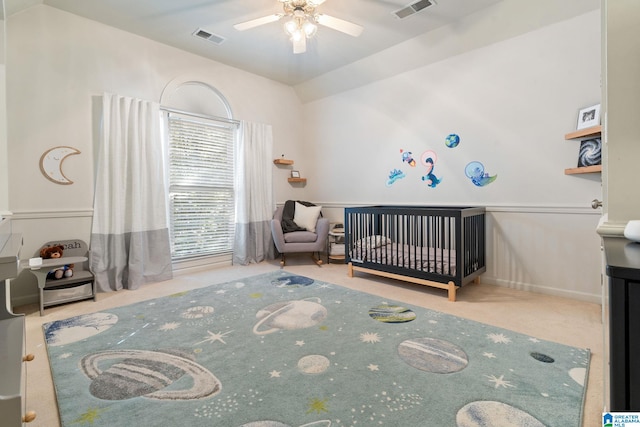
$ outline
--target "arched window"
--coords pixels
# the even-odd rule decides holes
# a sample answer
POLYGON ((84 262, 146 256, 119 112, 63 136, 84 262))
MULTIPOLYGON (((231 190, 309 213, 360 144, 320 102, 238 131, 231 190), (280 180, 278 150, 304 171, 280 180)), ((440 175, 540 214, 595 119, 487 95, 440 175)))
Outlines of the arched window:
POLYGON ((165 116, 168 146, 169 188, 172 258, 174 262, 231 254, 234 234, 234 187, 233 168, 234 144, 239 124, 233 120, 230 108, 224 97, 214 88, 205 83, 194 81, 188 81, 165 89, 161 102, 165 116))

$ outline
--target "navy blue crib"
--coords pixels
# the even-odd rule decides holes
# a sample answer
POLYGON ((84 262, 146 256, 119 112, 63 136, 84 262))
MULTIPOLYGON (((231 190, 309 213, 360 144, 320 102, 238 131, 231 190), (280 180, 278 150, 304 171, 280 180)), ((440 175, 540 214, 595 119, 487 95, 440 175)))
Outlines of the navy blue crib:
POLYGON ((478 276, 486 271, 485 244, 485 207, 377 206, 345 208, 345 261, 349 267, 349 276, 353 277, 354 270, 448 290, 449 301, 455 301, 457 288, 473 281, 478 281, 478 276))

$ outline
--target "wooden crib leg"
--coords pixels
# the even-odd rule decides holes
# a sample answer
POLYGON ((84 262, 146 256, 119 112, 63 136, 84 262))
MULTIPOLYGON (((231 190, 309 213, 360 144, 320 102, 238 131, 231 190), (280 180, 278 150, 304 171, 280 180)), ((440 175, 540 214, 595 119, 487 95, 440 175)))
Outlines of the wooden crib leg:
POLYGON ((354 277, 354 274, 353 265, 350 261, 348 264, 348 277, 354 277))
POLYGON ((448 284, 448 300, 451 302, 455 302, 456 300, 456 292, 457 288, 452 280, 448 284))

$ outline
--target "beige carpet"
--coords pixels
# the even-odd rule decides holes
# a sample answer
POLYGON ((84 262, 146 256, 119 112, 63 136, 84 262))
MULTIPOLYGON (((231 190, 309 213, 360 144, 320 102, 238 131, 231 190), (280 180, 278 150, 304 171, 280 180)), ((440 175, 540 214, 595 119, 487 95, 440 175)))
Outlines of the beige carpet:
MULTIPOLYGON (((447 302, 446 291, 439 290, 358 273, 354 278, 348 278, 346 265, 337 264, 316 266, 306 257, 291 257, 287 259, 286 270, 292 273, 303 275, 365 292, 489 324, 545 339, 573 346, 591 349, 592 356, 589 374, 583 427, 600 426, 603 403, 603 338, 600 305, 514 290, 484 284, 468 285, 458 292, 456 303, 447 302)), ((46 309, 44 317, 40 316, 36 305, 18 307, 14 311, 27 314, 27 352, 35 354, 35 359, 27 365, 27 388, 26 409, 35 411, 38 417, 28 426, 35 427, 59 427, 59 422, 56 401, 42 331, 42 324, 56 320, 175 293, 180 291, 207 286, 278 269, 280 264, 276 261, 255 265, 220 268, 186 274, 176 274, 174 280, 145 286, 138 290, 99 294, 96 302, 84 301, 46 309)), ((144 425, 141 419, 131 425, 144 425)))

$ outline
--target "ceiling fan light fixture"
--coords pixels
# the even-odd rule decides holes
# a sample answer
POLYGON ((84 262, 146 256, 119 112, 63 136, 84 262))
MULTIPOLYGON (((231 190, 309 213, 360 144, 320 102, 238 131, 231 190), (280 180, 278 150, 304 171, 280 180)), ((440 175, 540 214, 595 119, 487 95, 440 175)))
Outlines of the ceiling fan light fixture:
POLYGON ((301 29, 297 28, 291 35, 291 39, 294 44, 297 42, 300 42, 301 40, 306 38, 304 33, 301 29))
MULTIPOLYGON (((326 1, 324 0, 278 0, 282 5, 283 13, 266 16, 239 23, 234 25, 235 29, 242 31, 279 20, 284 17, 288 17, 288 21, 284 23, 284 31, 290 38, 293 44, 294 53, 302 53, 306 51, 306 39, 314 36, 318 30, 318 24, 338 31, 357 38, 363 32, 363 27, 357 24, 327 15, 317 13, 315 9, 326 1)), ((433 0, 416 0, 419 2, 433 2, 433 0)))
POLYGON ((306 37, 310 37, 314 36, 317 31, 317 27, 313 22, 306 20, 305 21, 302 26, 302 28, 306 36, 306 37))
POLYGON ((292 36, 297 29, 298 29, 298 25, 296 21, 293 19, 286 22, 285 22, 284 26, 285 32, 291 36, 292 36))
POLYGON ((301 32, 299 33, 300 37, 294 38, 296 36, 292 36, 293 50, 293 54, 298 54, 306 52, 306 38, 301 32))

